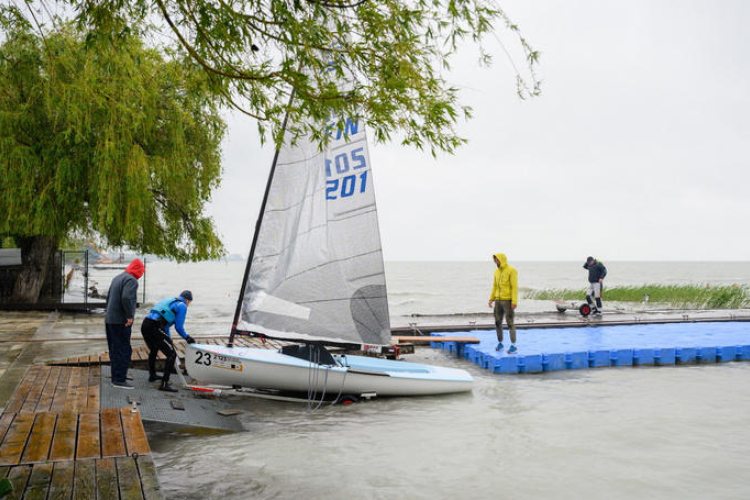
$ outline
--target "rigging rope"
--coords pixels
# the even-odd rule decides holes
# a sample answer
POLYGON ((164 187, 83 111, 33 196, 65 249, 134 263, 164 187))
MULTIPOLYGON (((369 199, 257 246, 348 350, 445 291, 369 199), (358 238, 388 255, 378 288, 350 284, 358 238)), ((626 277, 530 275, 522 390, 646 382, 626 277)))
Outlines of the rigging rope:
MULTIPOLYGON (((308 367, 308 384, 307 405, 306 412, 312 412, 318 410, 322 405, 325 400, 328 384, 329 374, 335 365, 327 365, 324 367, 320 365, 322 346, 317 346, 309 345, 310 351, 308 367), (317 396, 318 392, 317 388, 319 383, 321 368, 325 371, 321 395, 319 401, 317 396)), ((340 363, 344 369, 341 385, 337 396, 331 403, 332 406, 337 402, 342 395, 349 367, 340 363)), ((340 357, 345 358, 345 354, 340 357)))

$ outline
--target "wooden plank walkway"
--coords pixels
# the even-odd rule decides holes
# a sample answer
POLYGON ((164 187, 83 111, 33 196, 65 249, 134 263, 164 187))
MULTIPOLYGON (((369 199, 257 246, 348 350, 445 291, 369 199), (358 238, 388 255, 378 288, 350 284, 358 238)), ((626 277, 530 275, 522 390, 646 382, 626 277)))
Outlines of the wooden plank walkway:
MULTIPOLYGON (((101 365, 109 365, 110 360, 108 351, 98 354, 46 361, 46 365, 56 366, 97 367, 101 365)), ((264 342, 258 338, 246 336, 240 336, 235 339, 234 344, 239 347, 274 349, 280 349, 284 346, 294 343, 269 339, 264 342)), ((133 347, 131 358, 131 368, 145 369, 148 361, 148 346, 133 347)), ((405 336, 394 336, 393 338, 398 344, 400 354, 414 354, 414 345, 420 342, 424 343, 429 342, 430 338, 422 339, 417 342, 410 340, 417 337, 405 336)), ((198 343, 209 345, 226 346, 229 340, 224 337, 204 337, 196 339, 198 343)), ((184 368, 184 363, 186 343, 183 339, 179 338, 173 341, 180 365, 184 368)), ((159 351, 156 366, 159 371, 163 370, 162 362, 167 358, 159 351)), ((465 342, 479 342, 475 340, 463 340, 465 342)))
MULTIPOLYGON (((99 366, 103 364, 109 364, 110 360, 108 352, 105 352, 97 354, 84 356, 73 357, 57 360, 48 361, 47 364, 53 366, 66 366, 89 367, 99 366)), ((283 346, 289 344, 289 342, 277 341, 267 339, 265 344, 260 339, 243 336, 235 338, 235 345, 241 347, 279 349, 283 346)), ((148 350, 147 346, 133 347, 133 352, 131 358, 131 366, 138 366, 139 363, 148 361, 148 350)), ((205 337, 196 339, 200 344, 226 346, 229 340, 225 337, 205 337)), ((186 343, 181 338, 174 340, 175 351, 177 351, 178 359, 184 359, 186 343)), ((162 360, 167 359, 160 351, 156 360, 162 360)))
POLYGON ((128 408, 100 409, 100 368, 96 366, 51 366, 35 365, 30 367, 0 417, 0 478, 8 476, 15 490, 3 500, 28 499, 95 499, 140 500, 162 499, 154 464, 139 412, 128 408))
POLYGON ((475 344, 481 341, 475 337, 464 337, 432 336, 426 335, 424 336, 393 336, 393 340, 398 344, 405 343, 419 343, 442 342, 449 342, 468 343, 475 344))

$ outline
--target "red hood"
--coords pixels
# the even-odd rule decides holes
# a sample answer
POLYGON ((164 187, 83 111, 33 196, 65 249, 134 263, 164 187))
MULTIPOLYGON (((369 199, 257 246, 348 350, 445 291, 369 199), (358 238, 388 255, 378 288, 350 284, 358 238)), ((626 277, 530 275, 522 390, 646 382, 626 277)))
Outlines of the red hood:
POLYGON ((140 259, 136 258, 129 265, 124 271, 131 275, 137 279, 140 279, 143 275, 145 271, 145 267, 143 263, 140 259))

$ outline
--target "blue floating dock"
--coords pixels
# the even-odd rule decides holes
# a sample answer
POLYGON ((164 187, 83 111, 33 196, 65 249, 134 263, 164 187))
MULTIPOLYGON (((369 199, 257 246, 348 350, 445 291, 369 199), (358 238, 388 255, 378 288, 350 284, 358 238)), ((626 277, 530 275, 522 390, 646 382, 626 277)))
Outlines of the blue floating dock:
MULTIPOLYGON (((750 360, 750 322, 729 322, 676 323, 668 324, 638 324, 622 326, 596 326, 576 328, 531 328, 517 331, 517 345, 520 352, 511 355, 495 351, 497 343, 495 331, 478 330, 463 332, 450 332, 451 336, 468 336, 480 338, 480 344, 467 344, 452 342, 432 342, 430 346, 449 351, 495 373, 515 374, 520 373, 533 373, 571 369, 652 365, 657 366, 744 361, 750 360)), ((506 329, 505 339, 508 346, 509 336, 506 329)), ((440 337, 440 332, 431 334, 440 337)))

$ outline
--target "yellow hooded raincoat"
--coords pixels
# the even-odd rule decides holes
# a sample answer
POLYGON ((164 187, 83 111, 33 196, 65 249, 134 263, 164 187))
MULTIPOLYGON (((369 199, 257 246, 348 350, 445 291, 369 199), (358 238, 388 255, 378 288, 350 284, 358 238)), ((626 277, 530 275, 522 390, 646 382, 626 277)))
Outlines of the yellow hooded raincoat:
POLYGON ((511 300, 512 305, 517 305, 518 299, 518 277, 517 270, 508 264, 506 254, 498 253, 494 255, 501 264, 495 271, 492 289, 489 301, 502 300, 511 300))

